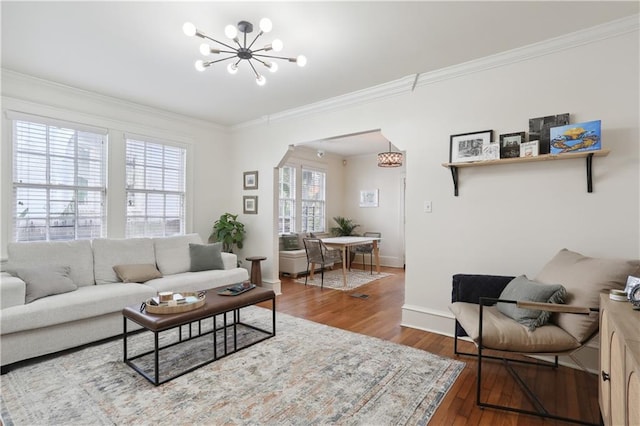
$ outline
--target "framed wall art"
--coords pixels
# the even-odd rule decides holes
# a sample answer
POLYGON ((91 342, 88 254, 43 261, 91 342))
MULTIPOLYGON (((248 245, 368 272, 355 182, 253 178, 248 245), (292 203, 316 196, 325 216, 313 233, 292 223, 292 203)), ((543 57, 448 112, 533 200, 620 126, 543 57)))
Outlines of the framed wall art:
POLYGON ((550 151, 551 154, 558 154, 570 152, 576 152, 598 150, 602 149, 601 138, 601 120, 579 123, 551 128, 550 131, 551 144, 550 151))
POLYGON ((476 132, 452 135, 450 137, 450 155, 449 162, 452 163, 467 162, 480 161, 484 159, 483 146, 490 143, 493 136, 493 130, 485 130, 476 132))
POLYGON ((248 171, 243 173, 243 186, 245 190, 259 189, 258 188, 258 171, 248 171))
POLYGON ((379 192, 378 188, 374 190, 360 190, 360 196, 359 207, 378 207, 379 205, 378 198, 379 192))
POLYGON ((561 126, 569 124, 569 113, 562 114, 535 118, 529 120, 529 140, 539 140, 539 154, 550 154, 550 129, 553 127, 561 126))
POLYGON ((499 136, 500 152, 500 158, 515 158, 520 156, 520 145, 524 142, 525 136, 525 132, 518 132, 516 133, 502 134, 499 136))
POLYGON ((258 212, 258 196, 243 196, 243 213, 246 214, 257 214, 258 212))

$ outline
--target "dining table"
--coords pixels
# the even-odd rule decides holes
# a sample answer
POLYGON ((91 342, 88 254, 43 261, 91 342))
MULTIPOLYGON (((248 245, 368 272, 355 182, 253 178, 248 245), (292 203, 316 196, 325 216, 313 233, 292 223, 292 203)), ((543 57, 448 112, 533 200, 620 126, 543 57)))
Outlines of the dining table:
POLYGON ((344 288, 347 288, 347 272, 350 267, 350 263, 348 253, 350 247, 367 244, 372 244, 376 268, 376 273, 380 274, 380 267, 378 242, 382 238, 376 237, 344 236, 339 237, 333 237, 321 238, 321 241, 328 247, 342 250, 342 262, 343 282, 344 288))

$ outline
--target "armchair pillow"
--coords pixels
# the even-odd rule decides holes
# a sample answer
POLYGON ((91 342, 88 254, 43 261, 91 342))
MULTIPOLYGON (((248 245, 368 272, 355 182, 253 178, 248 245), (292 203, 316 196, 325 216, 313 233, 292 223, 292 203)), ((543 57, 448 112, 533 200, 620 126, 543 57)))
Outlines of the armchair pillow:
MULTIPOLYGON (((566 290, 562 285, 554 284, 543 284, 529 280, 526 276, 521 275, 509 282, 500 295, 500 299, 520 301, 529 301, 547 303, 563 303, 566 296, 566 290)), ((528 327, 529 331, 533 331, 537 328, 547 323, 550 317, 550 312, 541 310, 524 309, 518 308, 515 304, 498 302, 497 309, 505 315, 528 327)))
POLYGON ((299 244, 299 240, 297 235, 296 234, 293 234, 289 235, 283 235, 282 238, 283 243, 283 247, 285 251, 298 250, 301 248, 299 244))
MULTIPOLYGON (((592 258, 563 248, 545 265, 535 279, 537 282, 552 284, 561 284, 567 289, 566 305, 589 307, 597 307, 599 303, 599 292, 615 289, 624 289, 627 276, 640 274, 640 260, 592 258)), ((594 334, 598 327, 598 315, 588 315, 557 314, 552 316, 551 321, 555 323, 576 338, 581 343, 594 334)))

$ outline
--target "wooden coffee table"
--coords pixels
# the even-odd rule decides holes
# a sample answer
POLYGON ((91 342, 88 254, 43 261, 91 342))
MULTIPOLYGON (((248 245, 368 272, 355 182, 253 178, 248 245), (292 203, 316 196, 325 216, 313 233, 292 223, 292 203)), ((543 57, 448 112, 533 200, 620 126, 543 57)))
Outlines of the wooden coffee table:
POLYGON ((156 386, 171 380, 224 357, 276 335, 276 318, 275 295, 273 291, 257 287, 244 293, 234 296, 223 296, 216 293, 228 287, 227 286, 206 290, 206 298, 204 306, 191 311, 172 314, 151 314, 137 306, 126 307, 123 311, 123 340, 124 362, 156 386), (160 366, 160 356, 162 351, 195 339, 206 339, 210 334, 213 353, 211 357, 167 377, 161 377, 160 366), (240 309, 262 302, 271 300, 272 320, 272 326, 270 331, 242 322, 240 316, 240 309), (136 323, 154 335, 154 349, 130 356, 128 352, 128 339, 134 332, 126 330, 128 320, 136 323), (258 332, 259 337, 239 346, 237 331, 240 326, 249 328, 258 332), (178 328, 178 340, 160 346, 160 333, 178 328), (154 367, 152 373, 142 367, 134 361, 146 356, 152 356, 154 367), (224 339, 223 350, 219 354, 218 345, 218 338, 224 339), (216 319, 219 315, 223 316, 222 326, 218 325, 216 319), (232 340, 232 349, 228 349, 228 341, 232 340), (231 313, 234 315, 229 322, 227 315, 231 313), (207 321, 211 321, 211 327, 207 330, 207 321))

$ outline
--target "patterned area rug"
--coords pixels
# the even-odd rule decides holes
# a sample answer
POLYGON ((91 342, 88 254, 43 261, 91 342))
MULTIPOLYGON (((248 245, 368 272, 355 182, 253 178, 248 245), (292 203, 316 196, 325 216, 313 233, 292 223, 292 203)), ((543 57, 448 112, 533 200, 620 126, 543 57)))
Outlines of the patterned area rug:
MULTIPOLYGON (((157 387, 153 385, 122 362, 122 342, 117 340, 86 348, 35 364, 18 368, 2 376, 1 413, 5 425, 79 424, 84 425, 232 424, 323 425, 383 425, 426 424, 463 368, 464 363, 434 355, 424 351, 296 318, 278 313, 276 336, 157 387)), ((242 311, 243 320, 269 328, 271 318, 269 309, 250 307, 242 311)), ((138 348, 145 347, 150 333, 139 333, 134 336, 138 348)), ((193 352, 185 350, 182 357, 193 352)))
MULTIPOLYGON (((341 269, 335 269, 333 270, 325 271, 324 278, 324 287, 344 291, 348 291, 382 278, 393 275, 392 273, 388 273, 382 272, 378 274, 374 271, 372 275, 370 271, 352 270, 347 272, 347 288, 345 288, 341 269)), ((313 281, 309 278, 307 282, 307 285, 321 286, 321 273, 315 271, 313 281)), ((305 284, 305 277, 303 276, 296 279, 295 282, 305 284)))

